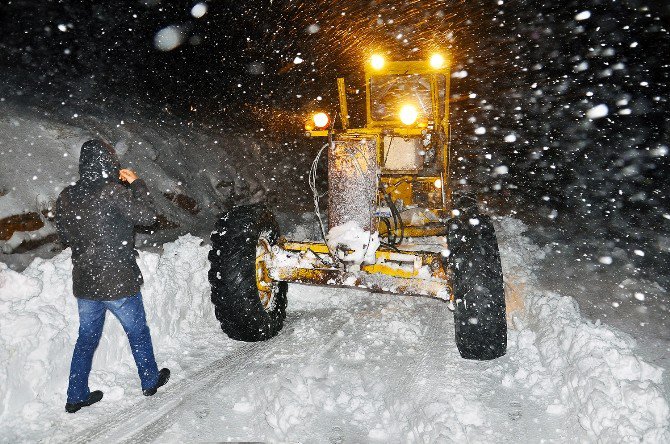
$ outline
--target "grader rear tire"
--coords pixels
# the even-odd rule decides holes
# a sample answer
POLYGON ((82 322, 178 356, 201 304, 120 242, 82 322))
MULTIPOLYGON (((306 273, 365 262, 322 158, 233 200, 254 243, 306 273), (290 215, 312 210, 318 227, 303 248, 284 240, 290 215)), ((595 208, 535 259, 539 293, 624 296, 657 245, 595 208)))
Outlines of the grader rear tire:
POLYGON ((211 237, 212 249, 209 254, 210 265, 209 278, 212 290, 211 299, 215 307, 215 314, 221 325, 222 330, 232 339, 250 342, 266 340, 278 334, 282 328, 286 312, 288 286, 286 282, 266 282, 267 290, 261 291, 258 281, 257 268, 257 254, 262 253, 259 249, 271 247, 279 237, 279 227, 272 213, 263 205, 248 205, 235 207, 220 218, 211 237))
POLYGON ((453 271, 453 289, 456 302, 454 314, 456 341, 459 352, 464 359, 487 360, 498 358, 506 353, 507 339, 506 311, 503 278, 500 257, 494 227, 489 217, 474 213, 450 219, 448 239, 450 253, 449 258, 449 265, 453 271))

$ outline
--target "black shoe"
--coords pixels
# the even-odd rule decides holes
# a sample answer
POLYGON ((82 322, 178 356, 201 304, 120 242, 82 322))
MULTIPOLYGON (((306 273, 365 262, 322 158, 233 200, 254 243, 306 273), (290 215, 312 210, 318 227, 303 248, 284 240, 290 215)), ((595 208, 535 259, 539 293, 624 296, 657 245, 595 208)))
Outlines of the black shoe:
POLYGON ((66 403, 65 408, 66 412, 70 413, 74 413, 81 409, 82 407, 86 407, 98 402, 103 398, 103 392, 99 390, 91 392, 87 400, 81 402, 75 403, 66 403))
POLYGON ((157 389, 161 387, 167 383, 170 377, 170 369, 164 368, 159 371, 159 376, 158 381, 155 387, 148 389, 143 389, 143 394, 146 396, 150 396, 154 395, 157 391, 157 389))

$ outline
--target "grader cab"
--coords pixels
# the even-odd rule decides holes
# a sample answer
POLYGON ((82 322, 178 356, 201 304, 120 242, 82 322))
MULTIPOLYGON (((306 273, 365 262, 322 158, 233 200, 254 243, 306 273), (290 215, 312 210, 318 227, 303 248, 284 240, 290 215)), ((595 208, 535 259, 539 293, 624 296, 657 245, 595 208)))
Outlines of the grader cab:
POLYGON ((351 128, 344 79, 337 79, 340 107, 339 113, 315 112, 305 124, 306 137, 327 139, 314 162, 309 177, 322 236, 320 241, 296 241, 280 237, 278 223, 265 205, 236 206, 220 218, 212 235, 210 281, 215 312, 224 332, 233 339, 255 341, 268 339, 280 332, 285 317, 288 283, 364 288, 377 292, 431 297, 447 302, 454 313, 455 335, 459 352, 464 358, 484 360, 500 357, 506 352, 507 332, 502 270, 494 228, 489 217, 480 212, 474 199, 455 198, 450 180, 449 123, 450 65, 442 55, 435 54, 427 61, 387 61, 380 55, 372 56, 365 68, 366 124, 360 128, 351 128), (326 151, 328 165, 328 206, 326 223, 320 209, 316 176, 319 159, 326 151))

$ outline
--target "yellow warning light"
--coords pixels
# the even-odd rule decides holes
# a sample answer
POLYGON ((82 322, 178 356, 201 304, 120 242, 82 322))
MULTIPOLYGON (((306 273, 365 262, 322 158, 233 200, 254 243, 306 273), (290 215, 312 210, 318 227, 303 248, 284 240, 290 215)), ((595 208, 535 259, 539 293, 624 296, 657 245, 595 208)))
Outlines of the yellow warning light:
POLYGON ((324 128, 328 126, 329 122, 329 118, 327 114, 323 112, 319 112, 313 115, 313 119, 314 125, 318 128, 324 128))
POLYGON ((414 124, 418 117, 418 112, 416 107, 408 104, 409 105, 405 105, 401 108, 399 116, 402 123, 406 125, 410 125, 414 124))
POLYGON ((381 70, 384 66, 385 64, 385 60, 383 56, 379 54, 373 54, 370 59, 370 65, 376 70, 381 70))
POLYGON ((437 53, 431 56, 430 60, 430 64, 432 68, 437 69, 443 68, 445 64, 445 60, 444 58, 441 54, 437 53))

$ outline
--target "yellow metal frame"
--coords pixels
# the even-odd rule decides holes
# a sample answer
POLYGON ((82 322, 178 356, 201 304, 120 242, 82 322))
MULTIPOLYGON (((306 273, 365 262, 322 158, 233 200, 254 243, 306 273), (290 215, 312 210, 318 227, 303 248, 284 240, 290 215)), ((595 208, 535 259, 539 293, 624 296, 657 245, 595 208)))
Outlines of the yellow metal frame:
MULTIPOLYGON (((367 123, 365 128, 348 129, 348 115, 345 83, 343 78, 337 78, 339 101, 340 99, 340 112, 343 123, 343 129, 346 133, 365 134, 379 134, 384 130, 392 129, 395 135, 410 137, 423 134, 426 128, 419 128, 416 124, 411 126, 404 125, 400 120, 394 121, 376 121, 372 119, 371 106, 370 79, 377 75, 408 75, 412 74, 423 75, 431 75, 431 99, 435 126, 443 126, 445 133, 448 133, 449 100, 450 82, 450 68, 448 64, 438 69, 431 67, 430 62, 426 61, 387 61, 381 69, 374 69, 371 65, 366 65, 365 73, 366 93, 366 119, 367 123), (444 116, 440 112, 440 103, 436 74, 444 75, 445 81, 444 116)), ((319 137, 327 137, 333 130, 311 130, 306 132, 306 136, 319 137)))
MULTIPOLYGON (((431 67, 429 60, 421 61, 387 61, 381 69, 375 69, 369 64, 365 69, 366 101, 366 125, 362 128, 349 128, 345 81, 341 78, 337 79, 342 129, 308 130, 305 134, 310 137, 334 137, 338 139, 375 137, 377 145, 377 154, 380 165, 383 148, 383 137, 389 135, 405 138, 421 138, 429 132, 435 137, 439 137, 441 169, 440 177, 425 177, 414 174, 382 174, 381 180, 393 189, 398 189, 398 184, 404 181, 433 181, 439 178, 442 182, 442 208, 424 208, 443 218, 447 210, 445 196, 449 178, 449 149, 448 145, 449 123, 450 68, 448 64, 438 69, 431 67), (372 120, 370 80, 375 75, 430 75, 430 94, 433 118, 431 122, 418 122, 412 125, 405 125, 399 121, 376 121, 372 120), (442 114, 438 79, 438 74, 445 77, 445 96, 442 114)), ((427 251, 400 251, 381 248, 377 251, 374 264, 363 264, 355 273, 349 272, 343 264, 332 263, 332 257, 327 244, 315 242, 288 242, 282 239, 278 246, 284 253, 300 257, 301 261, 288 265, 278 260, 277 265, 268 267, 267 273, 273 280, 311 284, 362 287, 377 291, 430 296, 447 300, 452 298, 450 271, 444 267, 440 254, 427 251)), ((404 226, 405 237, 445 236, 446 227, 440 223, 429 223, 422 226, 404 226)), ((399 189, 399 193, 410 193, 410 199, 405 198, 408 203, 412 201, 414 191, 410 185, 407 190, 399 189)), ((379 226, 380 231, 386 228, 379 226)))
MULTIPOLYGON (((380 249, 376 253, 376 259, 375 264, 362 265, 360 270, 370 273, 379 273, 394 277, 405 278, 410 278, 418 276, 420 268, 424 265, 424 257, 414 252, 400 252, 380 249), (412 263, 412 272, 388 265, 389 262, 404 263, 412 263)), ((330 252, 326 244, 315 242, 286 242, 280 245, 285 251, 305 252, 309 251, 319 254, 329 254, 330 252)), ((427 262, 432 264, 432 258, 427 262)))
POLYGON ((342 130, 329 129, 325 130, 309 130, 304 133, 309 137, 327 137, 334 135, 338 137, 377 136, 378 146, 381 147, 382 133, 405 138, 423 137, 430 129, 435 135, 444 134, 445 138, 441 151, 442 172, 441 177, 443 184, 449 183, 449 146, 448 142, 450 129, 449 122, 450 68, 448 64, 438 69, 432 67, 427 59, 422 61, 386 61, 382 69, 375 69, 368 63, 365 68, 366 98, 366 117, 367 123, 364 128, 349 128, 349 124, 346 92, 344 79, 340 78, 337 79, 342 125, 342 130), (431 74, 431 97, 434 121, 431 128, 420 127, 418 123, 408 126, 399 121, 373 121, 371 114, 370 78, 376 75, 395 75, 420 74, 431 74), (440 114, 440 105, 437 78, 437 74, 443 75, 445 79, 445 94, 443 115, 440 114))
MULTIPOLYGON (((383 136, 392 134, 394 137, 411 138, 421 137, 431 131, 435 137, 445 137, 441 144, 440 160, 442 165, 440 177, 424 177, 428 180, 440 179, 442 183, 442 203, 441 208, 427 208, 439 217, 444 217, 448 209, 447 205, 449 192, 448 185, 450 180, 449 167, 449 110, 450 68, 448 64, 438 69, 432 67, 429 61, 424 61, 387 61, 381 69, 375 69, 368 63, 365 68, 367 125, 363 128, 349 128, 349 123, 345 83, 343 78, 337 79, 342 125, 341 131, 336 129, 306 131, 306 135, 312 137, 325 137, 334 136, 341 138, 375 137, 377 142, 377 157, 380 164, 383 156, 383 136), (376 75, 395 75, 418 74, 431 74, 431 97, 434 120, 431 128, 421 127, 417 124, 409 126, 403 124, 399 121, 373 121, 371 115, 371 104, 370 79, 376 75), (440 112, 440 105, 437 74, 443 75, 445 79, 445 95, 443 116, 440 112)), ((405 227, 406 235, 412 237, 442 235, 444 230, 438 227, 405 227)), ((409 177, 414 180, 420 176, 409 174, 382 174, 382 181, 389 183, 405 180, 409 177)), ((396 196, 403 198, 405 203, 411 203, 407 196, 396 196)), ((380 230, 384 229, 380 224, 380 230)))
POLYGON ((338 78, 337 81, 340 106, 340 110, 342 125, 342 129, 346 131, 349 126, 349 118, 347 106, 346 89, 345 82, 343 78, 338 78))
POLYGON ((421 75, 431 75, 430 79, 431 83, 431 95, 433 114, 435 125, 447 123, 450 80, 450 70, 448 65, 438 69, 432 67, 429 61, 390 61, 385 63, 381 69, 375 69, 368 64, 365 70, 366 96, 366 107, 367 127, 385 127, 402 128, 406 126, 399 120, 393 121, 376 121, 372 118, 371 105, 372 98, 370 88, 371 78, 380 75, 408 75, 412 74, 421 75), (437 88, 437 74, 443 75, 445 79, 445 116, 440 115, 439 98, 439 92, 437 88))
POLYGON ((256 285, 262 305, 267 311, 272 303, 273 291, 273 282, 269 275, 267 260, 270 255, 271 248, 268 242, 262 237, 258 242, 256 254, 255 266, 256 272, 256 285))
POLYGON ((421 251, 398 251, 381 248, 377 251, 374 264, 363 264, 354 274, 336 266, 322 263, 320 258, 330 254, 328 245, 318 242, 298 242, 286 241, 282 239, 277 246, 283 251, 300 255, 299 265, 286 265, 282 260, 273 266, 271 257, 264 260, 268 269, 268 274, 273 280, 318 285, 333 285, 347 287, 367 288, 376 291, 428 296, 446 300, 452 299, 453 293, 451 288, 449 272, 443 265, 440 253, 421 251), (313 253, 310 260, 308 253, 313 253), (400 265, 407 264, 403 269, 400 265), (380 280, 379 275, 385 276, 380 280))
MULTIPOLYGON (((332 134, 335 134, 339 136, 348 136, 379 135, 388 131, 389 131, 389 128, 377 127, 366 128, 347 129, 346 131, 328 130, 309 130, 305 132, 305 135, 309 137, 327 137, 332 134)), ((406 137, 414 137, 423 135, 427 133, 427 129, 415 127, 401 127, 397 128, 392 128, 392 132, 395 136, 406 137)))

